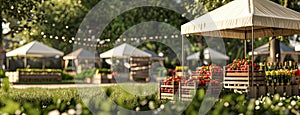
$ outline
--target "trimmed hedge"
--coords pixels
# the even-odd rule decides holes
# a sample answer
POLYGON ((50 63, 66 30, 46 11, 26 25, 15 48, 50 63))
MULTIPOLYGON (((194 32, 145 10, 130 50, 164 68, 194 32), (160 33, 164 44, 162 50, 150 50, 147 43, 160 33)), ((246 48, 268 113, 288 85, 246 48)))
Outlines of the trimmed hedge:
MULTIPOLYGON (((207 106, 202 104, 205 96, 205 91, 201 89, 197 91, 197 94, 189 105, 185 109, 185 106, 181 106, 180 102, 171 103, 165 104, 169 101, 162 101, 158 99, 156 93, 151 95, 143 96, 134 95, 121 88, 121 86, 108 86, 110 87, 77 88, 55 89, 29 88, 27 89, 11 89, 7 91, 0 90, 0 113, 19 114, 23 113, 30 114, 34 113, 36 114, 61 113, 95 114, 121 114, 127 115, 136 114, 136 111, 149 111, 153 114, 198 114, 200 107, 207 106), (115 104, 122 107, 122 108, 116 106, 115 104), (84 104, 82 98, 85 103, 84 104)), ((300 101, 300 96, 285 97, 281 97, 277 94, 270 97, 267 96, 256 99, 249 99, 244 95, 228 93, 230 94, 222 94, 221 98, 217 99, 212 108, 207 108, 209 115, 213 114, 230 114, 234 115, 239 114, 295 114, 299 113, 300 101)), ((138 87, 132 87, 134 91, 138 90, 143 91, 138 87)))
POLYGON ((60 69, 17 69, 17 71, 22 72, 62 72, 62 70, 60 69))

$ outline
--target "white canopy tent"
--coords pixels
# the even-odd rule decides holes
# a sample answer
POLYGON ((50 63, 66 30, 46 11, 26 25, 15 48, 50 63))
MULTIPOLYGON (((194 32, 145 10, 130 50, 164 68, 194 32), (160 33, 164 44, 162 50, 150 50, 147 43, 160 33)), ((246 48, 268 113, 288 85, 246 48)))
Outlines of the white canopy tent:
POLYGON ((123 44, 122 44, 101 54, 100 53, 100 58, 124 58, 132 56, 150 57, 151 57, 151 54, 150 54, 139 49, 126 43, 125 43, 123 44))
MULTIPOLYGON (((285 35, 300 34, 300 13, 284 7, 271 1, 267 0, 235 0, 198 18, 191 21, 181 26, 181 34, 184 35, 191 34, 195 35, 210 36, 226 38, 244 38, 245 41, 250 38, 252 42, 252 54, 254 51, 253 46, 254 42, 254 38, 262 37, 279 36, 285 35)), ((182 60, 184 58, 182 54, 182 60)), ((252 67, 252 73, 254 70, 252 67)), ((252 61, 254 57, 252 56, 252 61)), ((253 65, 253 60, 251 64, 253 65)), ((245 50, 245 54, 247 53, 245 50)), ((245 44, 246 47, 246 41, 245 44)))
POLYGON ((252 26, 254 33, 253 38, 274 36, 278 36, 296 34, 300 34, 300 13, 284 7, 271 1, 267 0, 235 0, 198 18, 187 23, 181 26, 181 34, 191 34, 207 36, 213 36, 227 38, 252 38, 252 26))
POLYGON ((44 44, 37 41, 33 41, 29 43, 16 49, 6 53, 6 57, 11 57, 16 56, 25 57, 24 62, 24 67, 28 66, 27 65, 27 57, 40 57, 38 58, 46 57, 63 56, 64 54, 64 53, 58 50, 48 46, 44 44))
MULTIPOLYGON (((283 62, 285 58, 286 55, 291 55, 291 56, 294 60, 294 61, 298 62, 298 56, 300 53, 300 52, 296 52, 295 49, 288 46, 283 43, 280 43, 280 46, 281 58, 280 62, 283 62)), ((257 57, 258 56, 269 56, 270 51, 269 50, 269 43, 268 43, 266 44, 265 44, 255 49, 254 50, 254 61, 257 57)), ((252 52, 247 53, 250 55, 252 55, 252 52)))
MULTIPOLYGON (((229 60, 229 57, 228 56, 217 51, 210 48, 205 48, 203 52, 204 58, 206 60, 213 59, 218 60, 222 59, 223 60, 229 60)), ((187 57, 187 60, 199 60, 200 56, 200 52, 197 52, 187 57)))

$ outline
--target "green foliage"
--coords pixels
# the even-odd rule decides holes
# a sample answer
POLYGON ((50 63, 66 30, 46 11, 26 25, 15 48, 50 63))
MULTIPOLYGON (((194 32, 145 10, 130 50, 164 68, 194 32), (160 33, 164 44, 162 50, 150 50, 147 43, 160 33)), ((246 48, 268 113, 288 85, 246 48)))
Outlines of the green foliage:
POLYGON ((22 72, 62 72, 62 70, 60 69, 17 69, 17 71, 22 72))
MULTIPOLYGON (((95 114, 117 114, 121 112, 123 114, 134 114, 137 109, 140 111, 148 111, 154 109, 160 108, 164 114, 174 114, 184 108, 179 102, 165 104, 169 101, 162 101, 157 98, 157 94, 142 96, 135 95, 128 92, 119 86, 110 86, 108 87, 103 87, 103 89, 99 89, 99 87, 89 88, 77 88, 55 89, 29 88, 27 89, 12 89, 7 92, 4 91, 0 91, 0 114, 6 113, 13 114, 23 113, 30 114, 47 114, 52 112, 65 113, 74 112, 80 114, 91 114, 92 112, 95 114), (82 94, 80 93, 83 89, 85 92, 82 94), (114 105, 115 104, 122 107, 121 108, 114 105), (86 100, 84 104, 82 99, 86 100), (81 96, 77 95, 81 94, 81 96)), ((271 97, 266 96, 256 99, 249 99, 244 95, 230 93, 226 94, 222 93, 220 98, 216 102, 207 114, 296 114, 300 105, 299 96, 285 97, 281 97, 277 94, 271 97)), ((198 114, 199 108, 207 105, 201 105, 204 98, 205 90, 198 90, 193 100, 182 114, 198 114)))
POLYGON ((98 71, 96 72, 102 73, 106 73, 107 74, 111 72, 110 69, 104 68, 100 68, 96 70, 98 71))
POLYGON ((4 77, 6 78, 3 78, 2 85, 2 90, 6 92, 8 92, 10 88, 10 83, 8 77, 4 77))
POLYGON ((4 70, 0 69, 0 78, 5 78, 6 77, 5 74, 4 70))
POLYGON ((5 106, 0 109, 0 110, 2 114, 5 113, 11 114, 15 114, 17 110, 18 111, 20 108, 20 103, 14 101, 6 97, 3 97, 0 99, 1 103, 5 104, 5 106))
POLYGON ((75 77, 67 73, 63 72, 62 73, 62 80, 73 80, 74 78, 75 77))
POLYGON ((91 68, 93 69, 84 70, 78 74, 73 77, 76 79, 84 80, 82 79, 86 78, 92 78, 95 74, 97 69, 95 68, 91 68))

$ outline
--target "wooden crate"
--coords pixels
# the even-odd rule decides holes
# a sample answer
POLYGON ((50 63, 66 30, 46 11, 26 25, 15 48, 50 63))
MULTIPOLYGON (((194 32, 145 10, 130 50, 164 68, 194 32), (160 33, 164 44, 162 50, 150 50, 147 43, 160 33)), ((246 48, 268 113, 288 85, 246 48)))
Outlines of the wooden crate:
POLYGON ((192 101, 193 98, 196 94, 197 90, 202 89, 204 89, 205 90, 207 94, 218 94, 222 88, 222 86, 211 85, 208 89, 208 84, 204 86, 198 86, 198 82, 194 81, 195 82, 190 82, 186 84, 184 83, 174 84, 174 82, 173 81, 172 85, 166 85, 162 84, 165 82, 160 82, 159 85, 159 99, 164 100, 170 100, 174 101, 176 98, 177 96, 179 101, 192 101), (167 92, 163 91, 162 92, 163 88, 167 88, 172 89, 171 92, 167 92))
POLYGON ((248 90, 249 85, 250 87, 250 78, 249 74, 250 75, 249 71, 243 72, 245 71, 236 71, 232 72, 226 71, 225 66, 224 68, 224 73, 223 84, 225 89, 233 90, 235 92, 247 92, 248 90))
POLYGON ((264 96, 268 94, 270 95, 279 94, 281 96, 288 96, 288 97, 292 96, 299 95, 299 85, 285 85, 281 86, 256 86, 250 87, 250 91, 248 96, 251 98, 256 98, 262 96, 264 96))
POLYGON ((176 82, 172 81, 171 85, 165 85, 164 82, 159 82, 159 95, 158 95, 160 100, 175 100, 175 96, 179 97, 178 96, 178 93, 177 93, 179 85, 180 84, 176 84, 176 82), (170 93, 169 91, 170 89, 170 93))
POLYGON ((264 86, 266 85, 265 78, 265 72, 263 71, 254 71, 253 75, 253 79, 251 74, 252 74, 250 70, 246 71, 241 71, 237 70, 233 71, 227 71, 225 67, 224 68, 224 75, 225 75, 223 79, 224 88, 227 89, 232 90, 235 92, 243 93, 247 93, 249 91, 249 87, 252 86, 252 82, 253 84, 253 86, 264 86))
POLYGON ((192 101, 193 98, 196 94, 196 92, 199 87, 198 88, 198 83, 196 82, 191 82, 193 83, 183 84, 185 83, 180 83, 179 86, 179 100, 182 101, 192 101))
POLYGON ((133 80, 139 82, 148 82, 150 81, 149 70, 151 64, 150 57, 138 57, 134 56, 136 57, 130 57, 130 80, 133 80))
POLYGON ((296 77, 292 77, 291 80, 291 85, 295 85, 299 84, 300 76, 294 76, 296 77))
POLYGON ((18 72, 19 82, 57 82, 62 80, 61 72, 50 72, 44 71, 38 72, 22 71, 20 72, 18 72))

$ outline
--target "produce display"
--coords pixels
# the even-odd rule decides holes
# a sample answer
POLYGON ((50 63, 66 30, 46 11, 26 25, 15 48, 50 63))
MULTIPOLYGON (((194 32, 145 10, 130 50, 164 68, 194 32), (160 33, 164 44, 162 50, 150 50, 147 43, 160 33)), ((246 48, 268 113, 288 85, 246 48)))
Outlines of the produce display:
POLYGON ((200 67, 199 70, 199 77, 211 77, 212 75, 215 76, 219 76, 223 74, 223 70, 222 67, 218 66, 214 64, 215 65, 204 66, 200 67))
MULTIPOLYGON (((184 86, 191 86, 195 84, 193 83, 197 83, 199 88, 200 87, 206 86, 210 83, 213 85, 218 85, 220 84, 219 81, 215 80, 211 78, 211 75, 222 75, 223 72, 221 67, 219 66, 213 65, 209 65, 211 66, 203 66, 197 71, 199 72, 197 77, 189 77, 189 78, 181 76, 181 74, 176 74, 176 73, 171 77, 170 77, 164 81, 163 80, 163 85, 173 85, 173 83, 175 87, 175 91, 172 87, 162 87, 161 90, 162 93, 172 93, 173 91, 173 89, 176 93, 178 90, 179 89, 176 89, 179 85, 180 83, 184 86)), ((177 66, 174 72, 182 72, 181 68, 183 67, 177 66)), ((184 68, 185 72, 187 69, 188 68, 184 68)))
MULTIPOLYGON (((250 71, 252 66, 252 62, 250 58, 251 57, 248 57, 244 59, 236 59, 232 62, 234 63, 231 63, 226 66, 226 70, 229 72, 236 72, 240 71, 247 72, 249 69, 250 71)), ((254 68, 255 71, 259 71, 260 69, 260 65, 259 67, 257 63, 255 63, 253 64, 254 68)))
POLYGON ((271 85, 272 86, 277 85, 275 86, 284 85, 291 85, 291 79, 296 76, 298 76, 300 75, 297 62, 294 63, 291 61, 287 62, 281 63, 267 63, 267 65, 263 64, 262 63, 262 68, 264 68, 265 73, 266 77, 265 75, 266 84, 267 86, 271 85))
MULTIPOLYGON (((298 68, 298 64, 297 62, 287 61, 289 62, 279 63, 275 62, 265 63, 254 63, 253 65, 255 73, 256 72, 264 73, 265 74, 260 74, 260 76, 264 77, 266 83, 264 84, 267 86, 281 86, 286 85, 299 84, 292 81, 296 81, 295 78, 295 76, 299 76, 300 74, 300 72, 298 68)), ((234 72, 238 73, 251 71, 252 66, 252 62, 250 58, 251 57, 248 57, 244 59, 236 59, 231 63, 226 66, 226 72, 234 72)), ((253 75, 255 76, 253 77, 259 77, 257 76, 253 75)), ((299 82, 300 84, 300 79, 299 82)))

